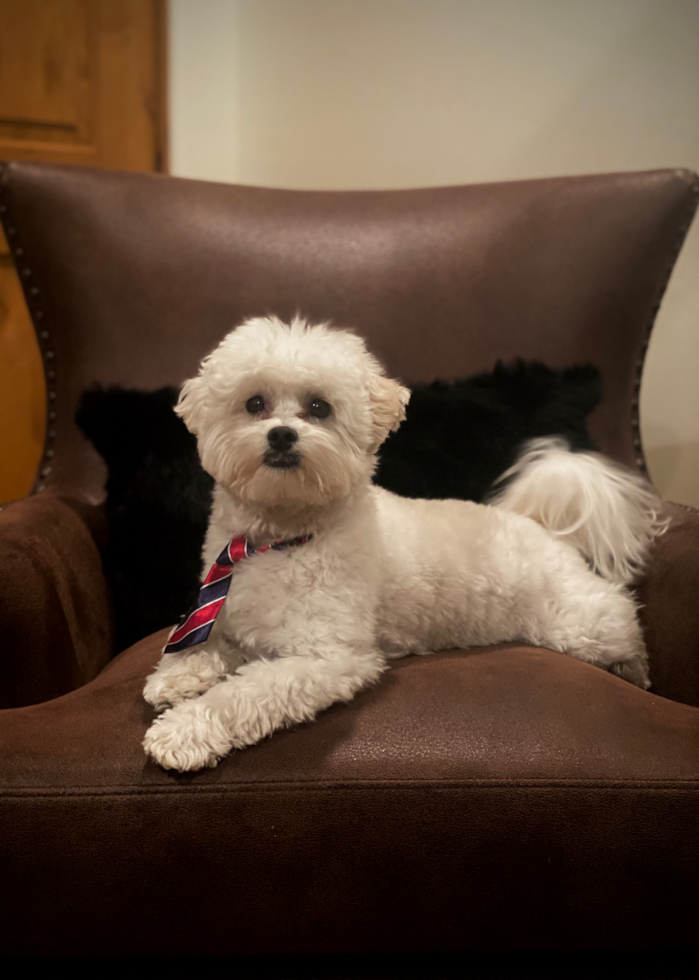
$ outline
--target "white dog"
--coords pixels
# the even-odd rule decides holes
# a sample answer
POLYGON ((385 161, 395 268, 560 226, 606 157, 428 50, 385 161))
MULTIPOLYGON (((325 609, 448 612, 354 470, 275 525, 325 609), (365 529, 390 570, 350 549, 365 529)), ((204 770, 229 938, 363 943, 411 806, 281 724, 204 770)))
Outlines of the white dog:
MULTIPOLYGON (((215 478, 214 504, 203 552, 204 569, 230 586, 205 642, 166 653, 145 685, 144 698, 162 713, 147 732, 143 747, 163 767, 185 771, 214 765, 232 749, 252 745, 282 727, 310 720, 320 711, 379 680, 389 658, 510 641, 545 647, 612 671, 643 688, 648 688, 647 658, 633 600, 626 587, 638 573, 651 540, 665 529, 658 500, 642 480, 593 454, 571 453, 555 439, 531 444, 512 471, 493 507, 453 500, 433 501, 403 499, 372 484, 377 448, 404 417, 409 392, 387 376, 359 337, 348 331, 266 318, 251 320, 230 333, 202 365, 199 375, 185 384, 176 410, 197 437, 203 467, 215 478), (226 569, 215 562, 230 552, 243 559, 226 569)), ((185 623, 178 633, 198 637, 185 623)))

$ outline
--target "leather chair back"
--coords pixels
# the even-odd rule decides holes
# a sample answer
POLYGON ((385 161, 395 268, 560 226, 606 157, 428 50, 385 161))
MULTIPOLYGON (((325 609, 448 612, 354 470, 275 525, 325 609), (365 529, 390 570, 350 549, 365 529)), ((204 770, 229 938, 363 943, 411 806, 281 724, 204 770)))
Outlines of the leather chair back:
POLYGON ((418 190, 370 192, 303 192, 240 187, 157 176, 31 163, 9 163, 2 169, 0 206, 39 338, 48 373, 48 436, 35 490, 50 484, 71 495, 97 502, 103 493, 104 466, 73 423, 75 407, 83 388, 95 382, 150 388, 179 383, 196 371, 199 361, 234 326, 251 315, 302 316, 356 328, 391 373, 407 382, 455 378, 490 368, 497 359, 538 358, 553 366, 590 362, 602 370, 606 395, 590 424, 599 448, 620 461, 644 468, 638 418, 638 393, 643 359, 658 305, 696 205, 697 177, 675 170, 418 190))

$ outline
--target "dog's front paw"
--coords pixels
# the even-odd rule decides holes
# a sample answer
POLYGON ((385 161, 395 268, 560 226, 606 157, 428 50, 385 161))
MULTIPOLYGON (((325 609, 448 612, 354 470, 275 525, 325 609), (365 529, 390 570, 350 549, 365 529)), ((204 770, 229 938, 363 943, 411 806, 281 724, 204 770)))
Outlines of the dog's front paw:
POLYGON ((151 705, 157 712, 163 711, 167 708, 183 699, 183 696, 178 693, 172 686, 165 677, 155 673, 147 678, 143 692, 143 696, 147 703, 151 705))
POLYGON ((147 678, 143 693, 144 699, 158 711, 162 711, 169 707, 200 695, 217 683, 225 672, 226 667, 221 657, 215 652, 201 651, 185 656, 175 654, 164 654, 155 672, 147 678))
POLYGON ((219 760, 229 752, 232 746, 230 738, 224 727, 203 703, 196 701, 188 701, 166 711, 154 722, 144 737, 143 746, 147 754, 165 769, 173 769, 181 772, 192 771, 215 766, 219 760))

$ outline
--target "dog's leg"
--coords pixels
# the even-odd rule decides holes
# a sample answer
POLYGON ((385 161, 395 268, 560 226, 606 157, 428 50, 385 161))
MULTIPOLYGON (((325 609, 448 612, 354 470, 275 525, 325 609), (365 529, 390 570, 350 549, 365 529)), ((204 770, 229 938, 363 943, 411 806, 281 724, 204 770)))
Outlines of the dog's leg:
POLYGON ((162 711, 183 701, 198 696, 217 684, 230 668, 215 648, 209 649, 200 647, 191 652, 164 654, 154 672, 147 679, 143 693, 144 699, 158 711, 162 711))
POLYGON ((241 748, 259 742, 277 729, 312 720, 317 713, 340 701, 348 701, 362 688, 376 681, 385 668, 385 660, 377 650, 358 651, 346 648, 328 656, 290 655, 271 660, 259 660, 241 667, 238 672, 209 690, 200 698, 177 705, 158 718, 147 732, 143 743, 147 753, 164 768, 184 771, 213 766, 233 748, 241 748))
POLYGON ((648 655, 644 652, 627 661, 613 663, 609 668, 610 672, 632 684, 646 690, 650 687, 650 683, 648 665, 648 655))
POLYGON ((548 594, 531 600, 531 633, 526 638, 535 645, 549 647, 605 669, 643 689, 649 688, 648 659, 641 629, 637 617, 637 607, 632 597, 619 587, 596 576, 586 574, 575 582, 569 583, 553 599, 548 594))

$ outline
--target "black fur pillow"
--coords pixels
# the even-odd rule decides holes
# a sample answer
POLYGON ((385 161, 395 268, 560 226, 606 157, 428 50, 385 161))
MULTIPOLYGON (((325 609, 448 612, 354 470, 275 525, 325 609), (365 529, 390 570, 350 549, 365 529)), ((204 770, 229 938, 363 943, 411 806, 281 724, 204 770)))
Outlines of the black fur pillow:
POLYGON ((514 463, 523 442, 538 437, 557 435, 565 437, 573 449, 593 449, 586 427, 586 418, 601 399, 601 379, 598 370, 590 365, 554 370, 541 363, 518 360, 509 365, 497 364, 494 370, 452 383, 437 381, 429 385, 413 386, 404 424, 382 445, 375 483, 404 496, 439 499, 454 498, 480 502, 500 475, 514 463))
POLYGON ((201 468, 195 439, 172 409, 180 394, 174 386, 148 392, 113 387, 105 389, 95 387, 82 394, 76 418, 77 424, 104 458, 108 468, 106 511, 110 534, 105 564, 113 590, 117 652, 153 632, 178 621, 183 612, 194 602, 198 592, 202 546, 211 505, 213 479, 201 468))
MULTIPOLYGON (((150 392, 96 387, 83 394, 76 417, 78 425, 104 458, 108 467, 106 514, 111 531, 107 563, 114 595, 116 626, 116 650, 120 651, 150 633, 176 622, 197 597, 201 549, 207 525, 213 482, 200 466, 195 439, 172 410, 179 394, 175 387, 150 392)), ((481 501, 499 476, 513 463, 524 440, 556 434, 567 438, 573 449, 593 448, 586 427, 586 418, 602 397, 599 371, 590 365, 555 371, 538 362, 516 362, 464 380, 413 387, 405 422, 382 446, 374 482, 403 496, 481 501)))

